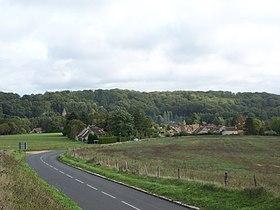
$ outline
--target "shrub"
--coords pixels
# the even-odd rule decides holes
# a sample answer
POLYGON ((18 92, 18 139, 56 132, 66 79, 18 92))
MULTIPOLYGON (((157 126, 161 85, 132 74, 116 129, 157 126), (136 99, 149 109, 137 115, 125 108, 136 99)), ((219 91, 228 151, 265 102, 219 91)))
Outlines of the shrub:
POLYGON ((96 140, 99 140, 98 136, 95 134, 90 133, 88 137, 87 143, 90 144, 94 144, 96 140))
POLYGON ((100 140, 100 144, 107 144, 114 143, 118 142, 118 138, 114 136, 110 137, 101 137, 100 140))
POLYGON ((252 198, 260 197, 266 193, 265 189, 262 187, 257 187, 253 188, 246 188, 244 189, 244 193, 248 196, 252 198))

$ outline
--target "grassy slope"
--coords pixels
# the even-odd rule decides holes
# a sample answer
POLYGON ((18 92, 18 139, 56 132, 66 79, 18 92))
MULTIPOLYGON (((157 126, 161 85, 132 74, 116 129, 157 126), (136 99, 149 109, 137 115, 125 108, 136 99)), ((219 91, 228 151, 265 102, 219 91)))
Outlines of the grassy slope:
POLYGON ((182 178, 207 181, 208 182, 223 185, 223 174, 227 171, 229 175, 229 187, 239 189, 253 186, 253 175, 255 174, 259 185, 270 191, 279 195, 280 193, 280 158, 279 154, 280 148, 280 137, 245 136, 239 137, 207 136, 190 136, 188 137, 176 138, 154 139, 147 141, 123 143, 121 144, 94 146, 89 148, 83 148, 74 151, 76 155, 90 162, 98 162, 103 165, 107 165, 108 160, 113 168, 117 160, 121 168, 126 161, 132 170, 140 167, 141 173, 145 174, 144 169, 146 164, 149 175, 155 175, 159 165, 161 169, 161 176, 170 177, 177 177, 176 171, 180 167, 182 178))
POLYGON ((280 209, 280 199, 275 197, 261 188, 241 190, 233 190, 227 189, 213 185, 200 183, 199 182, 170 179, 161 179, 150 177, 140 176, 129 173, 121 172, 104 167, 95 165, 84 160, 75 158, 68 155, 63 155, 59 158, 64 162, 100 174, 112 179, 137 187, 144 189, 150 192, 177 200, 187 204, 193 205, 207 209, 263 209, 267 210, 272 209, 280 209))
POLYGON ((80 142, 74 141, 72 141, 58 133, 54 133, 50 134, 34 134, 14 135, 0 136, 0 149, 18 149, 18 143, 21 142, 27 142, 28 146, 28 150, 44 150, 59 149, 63 149, 74 148, 85 145, 80 142))
POLYGON ((0 153, 0 209, 57 209, 61 210, 66 209, 80 209, 73 201, 58 191, 54 188, 50 186, 36 175, 34 171, 26 164, 25 159, 25 155, 22 153, 8 151, 10 152, 0 153))

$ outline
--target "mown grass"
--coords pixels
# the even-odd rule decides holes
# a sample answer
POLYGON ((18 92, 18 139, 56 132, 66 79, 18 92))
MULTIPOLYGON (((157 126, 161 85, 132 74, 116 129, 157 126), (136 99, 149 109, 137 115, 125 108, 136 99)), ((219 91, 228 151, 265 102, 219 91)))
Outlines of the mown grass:
POLYGON ((180 175, 182 179, 190 180, 198 180, 214 184, 222 187, 224 183, 224 173, 228 171, 228 188, 239 189, 249 188, 254 186, 254 181, 253 176, 256 176, 257 185, 263 187, 267 190, 275 194, 280 195, 280 137, 248 136, 231 136, 227 137, 219 136, 190 136, 179 138, 168 138, 152 139, 139 142, 130 142, 108 145, 100 145, 87 148, 82 148, 69 152, 69 154, 75 155, 89 162, 96 163, 96 162, 109 167, 114 168, 117 161, 120 168, 124 168, 127 162, 129 171, 142 174, 147 174, 151 176, 156 176, 158 165, 160 168, 160 173, 162 177, 171 178, 177 178, 178 167, 180 170, 180 175))
POLYGON ((142 176, 126 172, 122 172, 102 166, 99 166, 93 163, 90 163, 85 160, 65 154, 60 156, 60 160, 64 162, 107 177, 148 191, 160 195, 165 196, 174 200, 180 201, 186 204, 192 205, 206 209, 256 209, 273 210, 280 209, 280 199, 261 187, 257 188, 248 188, 240 190, 228 189, 211 184, 209 184, 193 181, 157 178, 154 177, 142 176))
POLYGON ((25 160, 26 156, 22 153, 9 151, 1 152, 0 153, 0 209, 10 210, 11 209, 32 209, 36 210, 41 209, 51 209, 55 210, 72 209, 80 209, 73 201, 60 192, 54 188, 50 186, 36 175, 34 171, 28 166, 25 160))
POLYGON ((27 142, 28 148, 28 150, 38 151, 41 150, 47 150, 62 149, 75 148, 83 146, 86 146, 86 144, 76 141, 71 140, 64 136, 60 133, 46 133, 42 134, 34 134, 12 135, 8 135, 0 136, 0 149, 4 149, 8 150, 10 149, 14 150, 18 149, 18 143, 21 142, 27 142))

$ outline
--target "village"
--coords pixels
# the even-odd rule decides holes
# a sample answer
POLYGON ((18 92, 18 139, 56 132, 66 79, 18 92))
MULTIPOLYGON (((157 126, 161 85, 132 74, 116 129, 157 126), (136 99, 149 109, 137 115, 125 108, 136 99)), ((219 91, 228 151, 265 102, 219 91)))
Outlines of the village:
MULTIPOLYGON (((239 129, 235 126, 229 127, 229 126, 209 124, 203 123, 202 125, 198 124, 194 124, 188 125, 184 123, 173 123, 173 124, 162 126, 154 126, 154 129, 157 130, 157 136, 162 138, 167 137, 173 137, 193 135, 221 135, 225 136, 230 135, 244 135, 244 131, 239 129)), ((99 137, 105 136, 109 136, 105 129, 98 127, 94 125, 89 125, 76 135, 75 140, 84 142, 88 142, 89 136, 94 136, 93 143, 99 143, 99 137)), ((41 128, 34 128, 30 133, 38 133, 36 134, 44 133, 44 130, 41 128)), ((140 139, 137 135, 128 139, 131 140, 138 141, 140 139)))
MULTIPOLYGON (((187 125, 185 124, 171 124, 173 125, 168 125, 164 127, 160 126, 157 127, 158 133, 158 137, 163 137, 161 138, 168 137, 186 136, 191 135, 221 135, 225 136, 230 135, 243 135, 245 131, 241 130, 240 131, 237 127, 233 127, 223 126, 224 125, 219 126, 212 124, 202 124, 204 125, 196 124, 187 125)), ((90 135, 95 136, 96 139, 93 140, 93 143, 99 143, 98 138, 107 135, 106 131, 102 128, 93 125, 89 125, 91 126, 88 126, 84 129, 77 135, 75 139, 80 141, 87 142, 89 138, 90 135)), ((140 140, 140 138, 136 136, 131 138, 129 140, 138 141, 140 140)))
POLYGON ((244 130, 240 130, 236 127, 230 127, 222 125, 218 126, 213 124, 209 124, 203 123, 202 125, 198 124, 193 124, 189 125, 183 124, 178 124, 168 125, 166 128, 160 127, 160 132, 159 136, 162 137, 171 136, 169 137, 176 136, 197 135, 240 135, 244 134, 244 130))

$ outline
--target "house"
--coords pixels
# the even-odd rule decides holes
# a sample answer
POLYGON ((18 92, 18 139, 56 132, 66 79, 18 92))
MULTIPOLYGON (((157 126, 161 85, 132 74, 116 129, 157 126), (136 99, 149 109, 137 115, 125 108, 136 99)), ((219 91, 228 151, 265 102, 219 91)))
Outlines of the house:
POLYGON ((183 125, 181 128, 181 132, 184 132, 188 134, 192 134, 201 126, 198 124, 193 124, 191 125, 183 125))
POLYGON ((34 128, 30 133, 35 133, 39 134, 43 133, 43 129, 39 127, 38 128, 34 128))
POLYGON ((213 134, 222 134, 222 133, 226 128, 226 126, 216 126, 212 131, 213 134))
POLYGON ((222 131, 222 135, 225 135, 223 136, 228 135, 238 135, 240 131, 235 127, 224 127, 226 128, 222 131))
POLYGON ((165 133, 165 135, 170 136, 178 135, 182 133, 188 134, 192 134, 201 126, 198 124, 187 125, 185 124, 178 124, 174 125, 170 125, 169 128, 165 133))
POLYGON ((75 139, 81 141, 85 142, 87 141, 90 134, 94 135, 94 134, 98 136, 105 134, 105 131, 101 128, 94 126, 91 125, 84 129, 77 135, 75 139))
POLYGON ((216 126, 214 125, 209 124, 211 125, 204 125, 199 127, 194 133, 194 134, 201 135, 212 133, 213 133, 213 132, 216 128, 216 126))

